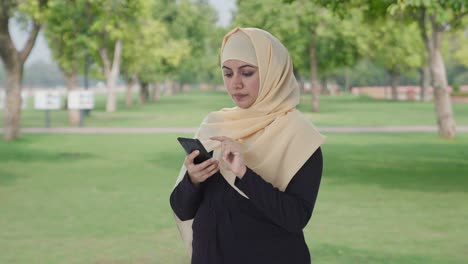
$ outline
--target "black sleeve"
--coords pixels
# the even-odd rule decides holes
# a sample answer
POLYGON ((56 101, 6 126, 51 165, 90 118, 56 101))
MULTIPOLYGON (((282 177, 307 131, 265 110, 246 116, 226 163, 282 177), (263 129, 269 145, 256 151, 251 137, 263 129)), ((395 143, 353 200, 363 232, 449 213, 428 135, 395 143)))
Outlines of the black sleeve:
POLYGON ((172 208, 174 212, 180 220, 184 221, 188 220, 193 219, 199 207, 203 197, 203 191, 201 190, 202 186, 195 187, 190 180, 188 173, 186 173, 183 179, 176 187, 171 194, 170 199, 170 203, 172 208))
POLYGON ((278 225, 291 232, 300 232, 307 224, 312 214, 318 192, 322 174, 323 160, 321 149, 319 147, 295 175, 284 192, 283 192, 264 180, 249 168, 242 179, 237 178, 235 184, 240 189, 249 197, 251 202, 271 220, 278 225))

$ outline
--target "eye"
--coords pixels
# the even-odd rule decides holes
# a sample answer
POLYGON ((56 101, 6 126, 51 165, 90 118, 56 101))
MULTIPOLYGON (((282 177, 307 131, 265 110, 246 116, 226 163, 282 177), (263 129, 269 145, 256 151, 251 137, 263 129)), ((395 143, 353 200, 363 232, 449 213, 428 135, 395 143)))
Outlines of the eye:
POLYGON ((233 74, 229 72, 225 72, 224 75, 224 76, 228 78, 232 77, 233 74))
POLYGON ((253 75, 255 73, 253 72, 243 72, 242 75, 246 77, 249 77, 253 75))

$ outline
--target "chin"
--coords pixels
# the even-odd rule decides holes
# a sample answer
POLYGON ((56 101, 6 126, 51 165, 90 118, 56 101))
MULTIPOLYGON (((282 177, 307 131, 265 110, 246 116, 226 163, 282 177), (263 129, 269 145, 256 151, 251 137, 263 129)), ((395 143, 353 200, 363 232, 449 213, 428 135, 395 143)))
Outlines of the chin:
POLYGON ((251 108, 249 107, 253 104, 240 103, 242 104, 237 104, 238 107, 244 109, 251 108))

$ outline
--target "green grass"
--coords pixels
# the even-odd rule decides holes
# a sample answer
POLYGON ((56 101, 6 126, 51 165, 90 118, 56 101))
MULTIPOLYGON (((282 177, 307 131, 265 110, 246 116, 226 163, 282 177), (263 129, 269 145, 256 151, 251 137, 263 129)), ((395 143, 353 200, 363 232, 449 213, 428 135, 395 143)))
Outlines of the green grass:
MULTIPOLYGON (((227 93, 211 91, 209 92, 193 91, 173 96, 163 96, 160 102, 143 105, 137 105, 128 109, 123 105, 124 95, 120 93, 118 111, 114 113, 105 113, 105 99, 102 95, 96 98, 96 107, 90 116, 85 118, 85 126, 94 127, 197 127, 207 113, 211 111, 215 111, 225 107, 234 106, 227 93)), ((306 116, 318 126, 369 126, 412 125, 436 125, 434 106, 431 102, 397 102, 382 100, 376 100, 366 97, 361 97, 350 95, 336 97, 326 96, 321 96, 321 110, 318 114, 310 112, 310 95, 304 95, 299 108, 306 116)), ((30 107, 22 112, 22 127, 44 127, 44 113, 30 107)), ((453 107, 457 125, 468 125, 468 103, 454 103, 453 107)), ((60 127, 67 126, 67 113, 62 110, 51 112, 52 127, 60 127)))
MULTIPOLYGON (((322 126, 402 126, 425 125, 437 125, 434 104, 430 102, 395 101, 387 100, 378 100, 368 97, 349 95, 343 96, 321 96, 321 108, 320 113, 313 113, 309 111, 310 107, 310 96, 303 97, 302 102, 299 108, 302 111, 316 124, 322 126)), ((468 103, 454 103, 453 108, 454 114, 457 124, 462 125, 468 125, 468 103)))
MULTIPOLYGON (((21 140, 11 143, 0 142, 0 263, 186 263, 186 257, 171 212, 168 199, 184 155, 177 143, 175 134, 156 135, 25 135, 21 140)), ((328 142, 323 146, 325 171, 315 211, 305 233, 315 263, 325 264, 348 263, 427 263, 431 264, 468 263, 468 231, 468 176, 468 134, 460 134, 454 142, 440 139, 433 133, 399 133, 395 134, 328 134, 328 142)))
MULTIPOLYGON (((130 108, 126 108, 124 104, 124 94, 119 94, 118 107, 117 105, 118 112, 110 113, 105 112, 105 97, 101 95, 96 97, 96 107, 92 112, 90 117, 85 117, 85 126, 94 127, 193 127, 198 126, 206 114, 211 111, 215 111, 225 107, 233 106, 233 103, 225 93, 219 92, 205 92, 196 91, 189 93, 184 93, 173 96, 163 96, 160 102, 143 105, 137 104, 130 108)), ((22 127, 43 127, 45 115, 42 111, 36 111, 29 107, 29 110, 23 111, 22 122, 22 127)), ((67 126, 67 111, 51 111, 52 127, 58 127, 67 126)))

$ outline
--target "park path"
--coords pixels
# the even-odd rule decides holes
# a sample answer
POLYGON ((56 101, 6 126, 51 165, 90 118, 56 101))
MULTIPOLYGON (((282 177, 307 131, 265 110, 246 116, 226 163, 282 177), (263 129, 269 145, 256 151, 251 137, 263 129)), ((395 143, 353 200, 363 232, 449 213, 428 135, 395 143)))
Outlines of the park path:
MULTIPOLYGON (((197 128, 193 127, 172 127, 150 128, 131 128, 111 127, 107 128, 99 127, 55 127, 51 128, 22 128, 21 133, 31 133, 36 134, 40 133, 55 134, 150 134, 173 133, 183 133, 192 134, 196 132, 197 128)), ((323 126, 318 127, 320 132, 325 133, 375 133, 408 132, 436 132, 438 131, 436 126, 381 126, 377 127, 367 126, 343 126, 339 127, 323 126)), ((457 126, 457 132, 468 132, 468 126, 457 126)))

